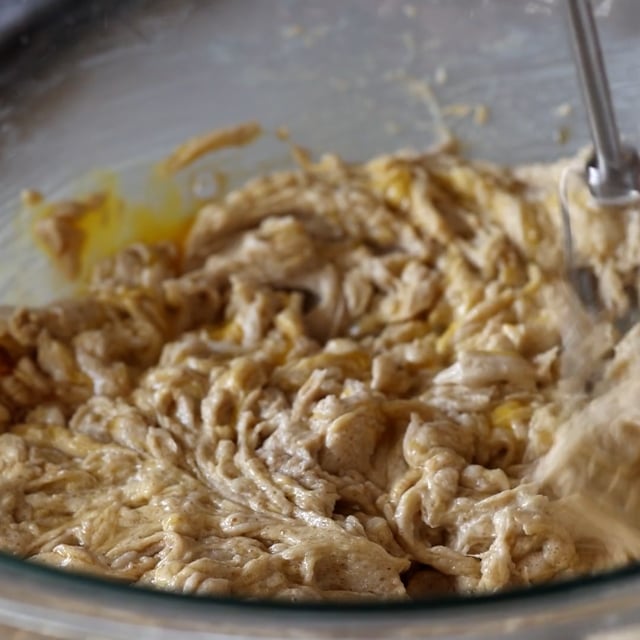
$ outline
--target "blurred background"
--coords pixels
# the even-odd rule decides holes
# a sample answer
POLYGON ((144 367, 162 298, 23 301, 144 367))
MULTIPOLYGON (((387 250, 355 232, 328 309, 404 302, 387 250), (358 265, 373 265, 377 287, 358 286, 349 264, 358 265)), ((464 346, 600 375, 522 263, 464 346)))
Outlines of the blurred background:
MULTIPOLYGON (((32 186, 51 198, 76 189, 78 178, 95 169, 115 171, 127 194, 146 199, 148 166, 188 137, 255 118, 271 131, 286 125, 294 141, 317 152, 330 151, 356 161, 406 146, 421 149, 443 140, 449 132, 461 140, 465 154, 505 163, 534 163, 570 155, 589 142, 558 0, 230 0, 1 0, 0 5, 0 215, 15 217, 21 189, 32 186)), ((594 0, 621 129, 630 142, 639 143, 640 65, 640 4, 635 0, 594 0)), ((255 172, 289 165, 288 149, 269 135, 250 150, 218 153, 204 168, 228 172, 233 186, 255 172)), ((0 242, 13 266, 25 250, 12 231, 2 229, 0 242)), ((23 294, 33 288, 34 275, 5 265, 0 265, 0 280, 24 281, 23 294)), ((203 166, 199 163, 182 178, 185 186, 203 166)), ((41 295, 37 292, 20 300, 31 303, 41 295)))
MULTIPOLYGON (((154 204, 147 179, 150 165, 188 137, 248 120, 258 120, 271 132, 284 124, 295 142, 316 152, 333 151, 352 161, 405 147, 423 149, 454 134, 466 154, 504 163, 527 163, 551 160, 574 153, 589 140, 557 0, 233 0, 1 0, 0 5, 0 215, 19 222, 19 192, 34 187, 50 198, 91 188, 91 171, 113 171, 126 196, 154 204)), ((594 0, 623 133, 636 143, 640 135, 637 107, 640 103, 639 4, 636 0, 594 0)), ((42 302, 44 293, 57 291, 41 254, 29 252, 28 235, 6 224, 0 231, 0 291, 23 303, 42 302)), ((180 175, 184 194, 202 171, 225 171, 233 187, 253 173, 290 165, 288 148, 273 136, 266 136, 249 150, 224 150, 180 175)))

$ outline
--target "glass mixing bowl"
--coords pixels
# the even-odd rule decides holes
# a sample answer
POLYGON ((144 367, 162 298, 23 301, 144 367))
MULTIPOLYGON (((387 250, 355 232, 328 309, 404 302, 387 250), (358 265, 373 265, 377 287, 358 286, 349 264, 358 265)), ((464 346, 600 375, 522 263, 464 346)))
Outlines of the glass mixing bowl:
MULTIPOLYGON (((108 168, 117 176, 126 195, 153 204, 154 194, 148 187, 146 167, 187 137, 217 127, 257 118, 270 130, 286 124, 297 143, 318 151, 329 150, 354 160, 406 146, 422 148, 438 140, 445 125, 460 137, 468 154, 507 163, 544 161, 571 154, 588 140, 563 31, 560 8, 554 0, 204 0, 140 0, 105 3, 85 1, 83 17, 60 20, 24 39, 2 70, 0 96, 0 285, 2 304, 37 303, 62 293, 44 257, 32 245, 19 212, 19 192, 26 187, 38 187, 48 198, 78 188, 78 175, 84 188, 97 178, 87 170, 108 168)), ((224 600, 150 592, 0 557, 0 630, 3 638, 155 638, 300 637, 381 638, 410 637, 626 638, 640 635, 640 569, 634 566, 615 573, 484 597, 440 599, 422 603, 325 606, 224 600)), ((633 0, 600 0, 596 5, 622 129, 632 142, 638 142, 640 4, 633 0)), ((286 148, 272 135, 247 151, 224 151, 203 164, 226 170, 236 183, 251 173, 288 164, 286 148)), ((180 183, 188 207, 187 187, 201 169, 196 164, 180 183)))

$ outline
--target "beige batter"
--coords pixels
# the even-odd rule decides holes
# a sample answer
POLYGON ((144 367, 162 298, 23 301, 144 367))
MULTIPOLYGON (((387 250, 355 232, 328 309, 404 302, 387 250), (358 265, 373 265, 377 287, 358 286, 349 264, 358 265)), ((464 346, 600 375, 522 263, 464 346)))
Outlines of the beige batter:
MULTIPOLYGON (((219 202, 202 207, 183 249, 176 244, 129 247, 97 268, 87 296, 35 309, 18 309, 0 326, 0 545, 11 553, 40 562, 176 591, 296 600, 419 597, 442 591, 484 592, 556 579, 626 563, 630 557, 588 529, 572 526, 561 501, 545 496, 532 478, 537 461, 550 449, 566 410, 583 402, 581 361, 564 357, 571 351, 563 289, 556 276, 562 260, 560 218, 556 190, 561 165, 512 169, 470 163, 443 151, 386 156, 352 167, 329 155, 299 170, 257 178, 219 202)), ((637 279, 640 216, 634 209, 612 216, 593 209, 578 192, 573 203, 579 255, 588 256, 608 307, 619 313, 637 279)), ((602 323, 593 359, 610 358, 619 337, 611 324, 602 323)))

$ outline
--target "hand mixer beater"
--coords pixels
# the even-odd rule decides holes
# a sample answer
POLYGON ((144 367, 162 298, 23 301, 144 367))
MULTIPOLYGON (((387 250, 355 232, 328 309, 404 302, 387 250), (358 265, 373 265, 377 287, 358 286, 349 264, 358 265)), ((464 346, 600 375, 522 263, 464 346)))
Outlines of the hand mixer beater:
POLYGON ((640 163, 637 151, 621 142, 610 95, 610 90, 590 0, 565 0, 568 31, 570 37, 575 64, 589 123, 594 149, 585 169, 587 184, 592 195, 600 204, 607 206, 625 205, 640 198, 640 163))
MULTIPOLYGON (((634 363, 621 380, 600 390, 579 410, 568 417, 551 449, 541 461, 536 473, 539 481, 553 488, 555 493, 568 498, 576 518, 595 530, 602 529, 609 540, 634 558, 640 558, 640 367, 634 363)), ((590 0, 564 0, 568 30, 594 148, 584 167, 579 172, 597 204, 611 208, 610 216, 618 215, 614 208, 640 203, 640 161, 636 150, 621 141, 610 96, 610 91, 590 0)), ((598 298, 594 279, 585 268, 578 267, 574 262, 567 181, 574 168, 569 167, 562 175, 560 191, 565 237, 566 262, 569 280, 584 304, 592 310, 598 309, 598 298)), ((638 318, 630 313, 625 319, 618 318, 618 326, 625 332, 638 318)), ((589 335, 578 330, 575 347, 582 350, 589 335)))
MULTIPOLYGON (((594 147, 584 169, 584 178, 592 196, 600 206, 612 207, 628 205, 640 200, 640 160, 636 149, 622 143, 612 103, 610 89, 592 8, 590 0, 564 0, 567 28, 578 78, 594 147)), ((560 193, 565 242, 565 252, 568 276, 577 294, 589 309, 597 308, 597 295, 594 289, 593 279, 588 272, 575 266, 567 188, 569 172, 565 171, 561 180, 560 193)), ((630 324, 628 317, 622 323, 626 328, 630 324)))

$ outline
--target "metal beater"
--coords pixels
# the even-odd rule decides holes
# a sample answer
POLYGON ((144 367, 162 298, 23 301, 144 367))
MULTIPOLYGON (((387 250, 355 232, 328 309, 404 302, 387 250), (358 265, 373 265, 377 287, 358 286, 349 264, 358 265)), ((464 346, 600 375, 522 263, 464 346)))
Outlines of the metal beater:
MULTIPOLYGON (((640 160, 637 152, 632 146, 622 144, 612 103, 610 89, 595 21, 590 0, 564 0, 567 28, 571 43, 574 61, 587 115, 594 149, 584 168, 584 178, 591 194, 598 203, 604 206, 623 206, 640 200, 640 160)), ((561 200, 565 238, 565 247, 568 275, 576 291, 587 307, 594 309, 598 307, 593 275, 584 269, 574 266, 570 216, 566 194, 566 184, 561 184, 561 200)))
POLYGON ((570 37, 574 60, 588 118, 594 151, 586 166, 586 180, 592 196, 602 205, 623 205, 640 197, 640 162, 636 150, 622 143, 620 137, 611 98, 609 86, 598 35, 590 0, 565 0, 568 32, 570 37))
MULTIPOLYGON (((565 424, 559 428, 552 448, 542 459, 535 472, 537 481, 553 488, 554 494, 568 498, 565 508, 576 512, 572 516, 585 528, 603 532, 615 548, 636 558, 640 557, 640 477, 634 439, 640 435, 640 411, 637 400, 640 393, 640 377, 631 365, 625 377, 599 391, 566 418, 565 424)), ((577 170, 595 200, 603 206, 621 206, 640 201, 640 162, 635 149, 621 143, 590 0, 560 0, 565 4, 568 29, 594 147, 585 167, 577 170)), ((576 267, 572 262, 571 232, 566 179, 575 169, 569 167, 563 174, 560 186, 560 196, 565 234, 567 270, 573 288, 586 306, 596 312, 600 311, 595 277, 588 268, 576 267)), ((598 333, 588 334, 597 323, 580 323, 582 313, 576 312, 575 330, 570 332, 570 349, 573 371, 581 385, 580 392, 591 394, 587 381, 602 354, 594 340, 598 342, 598 333)), ((639 320, 637 305, 630 305, 637 307, 615 321, 619 329, 624 332, 639 320)), ((610 216, 618 213, 612 208, 610 216)))

